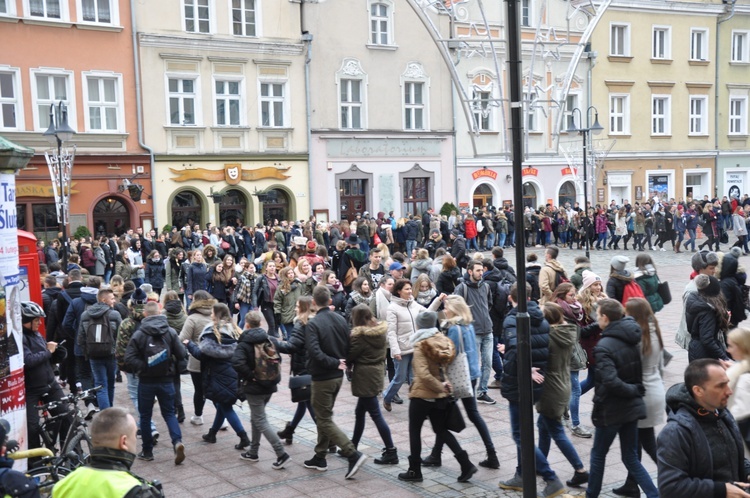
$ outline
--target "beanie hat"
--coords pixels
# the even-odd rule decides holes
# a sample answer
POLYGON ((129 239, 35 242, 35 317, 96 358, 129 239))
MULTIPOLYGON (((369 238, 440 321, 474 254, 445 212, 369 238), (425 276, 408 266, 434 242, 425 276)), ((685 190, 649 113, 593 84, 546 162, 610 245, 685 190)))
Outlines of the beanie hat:
POLYGON ((311 240, 307 242, 306 247, 306 252, 310 253, 314 253, 315 252, 317 248, 317 244, 315 241, 311 240))
POLYGON ((132 303, 135 304, 144 304, 146 303, 148 298, 147 295, 142 288, 137 288, 139 289, 136 289, 131 298, 132 303))
POLYGON ((416 323, 417 329, 425 329, 436 328, 438 320, 438 316, 436 312, 428 311, 418 314, 415 321, 416 323))
POLYGON ((610 263, 612 267, 617 271, 621 271, 625 270, 626 265, 630 262, 630 259, 625 256, 619 255, 612 258, 610 263))
POLYGON ((143 283, 142 285, 141 283, 140 289, 147 295, 153 292, 153 287, 151 284, 147 283, 143 283))
POLYGON ((601 283, 602 281, 601 277, 589 270, 584 270, 582 273, 582 286, 580 290, 584 290, 592 285, 597 282, 601 283))
POLYGON ((719 282, 715 277, 706 275, 700 275, 695 278, 697 290, 702 294, 713 297, 720 295, 721 290, 719 282))
POLYGON ((691 264, 694 271, 699 272, 709 266, 717 266, 719 262, 718 256, 715 252, 707 251, 701 251, 692 255, 691 264))
POLYGON ((458 237, 460 234, 459 230, 454 228, 454 229, 451 230, 451 235, 455 237, 458 237))
POLYGON ((440 231, 436 228, 434 228, 430 230, 430 237, 434 235, 440 235, 440 231))
POLYGON ((730 249, 729 253, 735 257, 735 258, 739 259, 742 255, 743 254, 741 248, 736 246, 730 249))

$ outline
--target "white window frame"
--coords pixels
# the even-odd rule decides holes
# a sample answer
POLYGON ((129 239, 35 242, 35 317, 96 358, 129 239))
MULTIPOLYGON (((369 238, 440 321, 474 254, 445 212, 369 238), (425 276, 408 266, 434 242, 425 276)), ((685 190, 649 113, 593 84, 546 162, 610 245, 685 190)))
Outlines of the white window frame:
POLYGON ((629 57, 631 53, 631 28, 630 23, 611 22, 610 24, 609 39, 609 56, 629 57), (620 29, 624 30, 623 37, 623 45, 618 52, 613 51, 614 38, 613 33, 615 29, 620 29))
POLYGON ((290 94, 289 81, 285 78, 281 79, 269 78, 258 79, 257 93, 258 97, 258 127, 264 129, 276 129, 291 128, 290 121, 290 94), (270 114, 269 125, 263 124, 263 103, 268 102, 272 103, 281 101, 283 105, 282 110, 282 125, 277 125, 273 124, 275 116, 273 109, 273 105, 269 106, 270 114), (268 96, 262 97, 262 84, 276 85, 282 85, 282 97, 268 96))
POLYGON ((567 132, 571 127, 571 125, 577 129, 581 129, 580 117, 577 117, 576 113, 573 112, 573 109, 578 108, 580 109, 581 94, 577 92, 571 92, 566 97, 563 110, 564 114, 562 124, 563 129, 560 132, 567 132), (575 98, 575 103, 569 107, 568 103, 568 99, 575 98))
POLYGON ((472 91, 472 113, 476 128, 479 132, 489 132, 496 131, 496 121, 494 109, 495 108, 494 101, 495 97, 493 91, 493 84, 483 88, 479 87, 474 87, 472 91), (486 99, 481 98, 482 94, 487 95, 486 99), (486 125, 483 123, 486 119, 486 125))
POLYGON ((540 132, 544 131, 540 127, 540 117, 539 119, 540 111, 536 103, 538 96, 533 87, 530 93, 525 90, 523 92, 524 116, 524 125, 529 132, 540 132))
POLYGON ((654 25, 652 28, 652 47, 651 58, 658 60, 671 60, 671 26, 659 25, 654 25))
POLYGON ((198 3, 205 0, 180 0, 181 8, 182 26, 182 30, 187 33, 198 34, 213 34, 214 30, 214 21, 215 17, 214 2, 213 0, 206 0, 208 9, 208 31, 200 31, 200 25, 201 19, 197 17, 199 8, 198 3), (190 32, 187 28, 187 21, 186 10, 188 7, 187 2, 191 2, 192 4, 194 24, 195 29, 190 32))
POLYGON ((742 136, 748 134, 748 96, 736 96, 736 95, 729 98, 729 113, 728 135, 742 136), (736 108, 733 104, 739 104, 739 114, 735 113, 736 108))
POLYGON ((651 97, 651 136, 667 136, 671 135, 671 95, 653 94, 651 97), (664 102, 664 106, 661 113, 656 113, 655 106, 657 100, 664 102), (656 131, 656 121, 659 119, 663 120, 663 131, 656 131))
POLYGON ((341 119, 341 80, 359 80, 361 83, 361 99, 362 99, 360 116, 361 120, 361 129, 367 129, 368 125, 368 96, 367 92, 368 86, 368 75, 363 70, 359 60, 352 58, 345 58, 336 74, 337 108, 337 120, 339 129, 343 129, 341 119))
MULTIPOLYGON (((110 22, 105 22, 84 20, 83 7, 83 2, 87 0, 76 0, 76 7, 78 14, 78 22, 81 23, 91 25, 119 26, 119 0, 108 0, 110 8, 110 22)), ((93 2, 98 13, 98 0, 88 0, 93 2)))
POLYGON ((195 73, 165 73, 165 93, 166 97, 165 102, 166 126, 173 127, 180 127, 189 128, 203 126, 202 104, 201 97, 201 79, 199 74, 195 73), (181 123, 171 123, 171 117, 170 100, 172 96, 169 86, 169 79, 186 80, 192 80, 194 83, 194 123, 188 124, 184 123, 184 109, 182 103, 183 99, 181 90, 173 94, 181 99, 180 110, 181 123))
POLYGON ((708 61, 709 59, 708 55, 709 45, 709 30, 706 28, 691 28, 690 33, 690 61, 708 61), (701 37, 697 44, 696 43, 696 37, 701 37))
MULTIPOLYGON (((70 18, 68 0, 59 0, 60 10, 60 18, 51 18, 46 15, 42 16, 32 16, 31 11, 31 0, 23 0, 23 11, 24 16, 32 20, 44 20, 52 22, 69 22, 70 18)), ((51 0, 39 0, 45 3, 45 14, 47 10, 47 2, 51 0)), ((8 0, 12 2, 16 0, 8 0)))
POLYGON ((426 82, 421 80, 405 80, 402 84, 402 126, 404 131, 425 131, 429 130, 428 115, 428 92, 426 82), (421 95, 422 99, 421 103, 411 102, 407 104, 407 93, 411 93, 409 89, 414 88, 413 85, 422 85, 422 91, 421 95), (414 128, 415 118, 417 111, 421 111, 422 115, 422 128, 414 128), (412 127, 408 129, 406 115, 411 114, 412 127))
POLYGON ((730 61, 731 63, 750 63, 750 31, 746 30, 732 30, 730 61))
POLYGON ((371 0, 367 2, 368 14, 368 45, 376 47, 381 46, 391 46, 395 45, 394 36, 395 38, 394 21, 394 12, 395 6, 393 1, 389 0, 371 0), (385 20, 386 26, 386 43, 381 42, 382 31, 379 28, 377 32, 378 40, 373 40, 374 31, 372 26, 374 21, 381 23, 385 20), (377 16, 372 15, 372 7, 377 4, 385 6, 387 10, 385 17, 377 16))
POLYGON ((364 92, 364 81, 360 78, 341 78, 338 82, 338 111, 339 129, 344 129, 359 130, 364 129, 364 92), (351 89, 354 83, 359 84, 359 95, 360 99, 358 103, 352 100, 346 101, 341 100, 345 85, 347 88, 347 96, 351 99, 351 89), (352 110, 358 108, 359 110, 359 126, 353 126, 352 110), (346 109, 349 126, 345 126, 342 117, 346 109))
POLYGON ((6 11, 0 11, 0 17, 15 17, 16 15, 16 0, 5 0, 6 11))
MULTIPOLYGON (((234 20, 233 13, 234 9, 233 4, 233 0, 229 0, 229 25, 233 36, 253 38, 258 38, 262 36, 261 29, 262 25, 261 18, 262 2, 259 0, 251 0, 254 2, 255 18, 255 34, 251 35, 247 34, 245 28, 245 13, 244 4, 241 10, 243 20, 242 23, 242 34, 238 34, 234 33, 234 20)), ((241 0, 243 3, 248 0, 241 0)))
MULTIPOLYGON (((214 126, 224 128, 242 127, 247 126, 246 121, 246 89, 244 77, 240 76, 220 74, 214 74, 212 84, 212 99, 214 122, 214 126), (217 104, 219 99, 230 100, 234 100, 231 94, 225 94, 219 95, 216 88, 217 82, 237 83, 239 94, 237 99, 239 102, 239 122, 236 124, 220 124, 217 104)), ((230 118, 229 108, 225 107, 226 118, 230 118)))
POLYGON ((689 95, 688 124, 688 136, 704 136, 708 135, 708 108, 709 100, 707 95, 689 95), (694 102, 702 102, 700 110, 701 112, 697 114, 693 112, 694 106, 694 102), (696 128, 695 123, 699 125, 700 130, 695 132, 696 128))
POLYGON ((624 93, 609 93, 609 108, 608 117, 609 135, 630 135, 630 94, 624 93), (622 99, 622 108, 621 112, 615 113, 613 111, 613 103, 615 99, 622 99), (622 118, 622 129, 613 129, 613 119, 619 116, 622 118))
POLYGON ((23 93, 20 68, 0 65, 0 73, 10 74, 13 86, 14 98, 4 98, 0 94, 0 130, 7 131, 21 131, 25 130, 24 116, 25 112, 23 104, 23 93), (15 126, 11 127, 5 125, 2 119, 2 104, 13 104, 15 107, 15 117, 16 121, 15 126))
MULTIPOLYGON (((82 93, 85 123, 84 128, 86 132, 107 134, 105 133, 121 133, 125 131, 124 106, 124 95, 122 74, 112 72, 100 71, 92 71, 90 72, 82 72, 81 76, 82 82, 82 93), (117 111, 117 125, 114 130, 102 129, 93 129, 90 125, 90 110, 88 81, 90 78, 101 79, 115 79, 116 104, 107 106, 103 105, 101 107, 115 107, 117 111)), ((102 123, 106 117, 102 114, 102 123)))
POLYGON ((533 16, 533 0, 521 0, 519 10, 520 21, 520 26, 525 27, 531 27, 534 21, 533 16))
MULTIPOLYGON (((33 114, 34 131, 45 132, 49 126, 42 126, 39 111, 39 99, 37 93, 37 76, 46 76, 65 77, 66 81, 66 88, 67 100, 63 101, 67 107, 68 113, 68 125, 76 131, 78 128, 76 106, 76 100, 74 80, 74 72, 58 68, 32 68, 30 71, 30 84, 33 114)), ((54 99, 46 103, 45 115, 49 115, 49 104, 58 104, 59 100, 54 99)))

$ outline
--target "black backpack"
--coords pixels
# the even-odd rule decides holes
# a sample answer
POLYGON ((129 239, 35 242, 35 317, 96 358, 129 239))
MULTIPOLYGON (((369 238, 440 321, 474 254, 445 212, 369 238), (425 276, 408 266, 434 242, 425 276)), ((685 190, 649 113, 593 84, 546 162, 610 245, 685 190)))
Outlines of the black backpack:
POLYGON ((146 361, 146 369, 140 374, 147 374, 148 377, 165 377, 169 375, 170 368, 172 360, 171 349, 171 332, 167 332, 163 334, 154 336, 150 335, 146 335, 146 346, 144 350, 144 354, 146 361))
POLYGON ((113 355, 115 339, 109 319, 109 311, 96 318, 89 315, 89 321, 85 331, 86 337, 87 358, 106 358, 113 355))

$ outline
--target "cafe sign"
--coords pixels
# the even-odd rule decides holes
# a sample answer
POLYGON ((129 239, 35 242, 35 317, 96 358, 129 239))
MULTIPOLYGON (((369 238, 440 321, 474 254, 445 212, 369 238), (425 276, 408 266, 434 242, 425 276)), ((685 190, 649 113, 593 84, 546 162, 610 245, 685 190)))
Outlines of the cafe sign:
POLYGON ((477 170, 472 173, 472 177, 475 181, 480 178, 485 177, 489 178, 496 181, 497 176, 497 172, 484 168, 481 169, 477 170))
MULTIPOLYGON (((54 188, 50 185, 24 184, 16 184, 16 197, 46 197, 50 198, 54 197, 54 188)), ((78 193, 74 188, 76 184, 74 181, 71 185, 71 194, 78 193)))
POLYGON ((562 168, 562 176, 572 175, 575 176, 577 173, 577 169, 568 167, 562 168))
POLYGON ((522 176, 538 176, 538 169, 532 167, 522 168, 522 176))

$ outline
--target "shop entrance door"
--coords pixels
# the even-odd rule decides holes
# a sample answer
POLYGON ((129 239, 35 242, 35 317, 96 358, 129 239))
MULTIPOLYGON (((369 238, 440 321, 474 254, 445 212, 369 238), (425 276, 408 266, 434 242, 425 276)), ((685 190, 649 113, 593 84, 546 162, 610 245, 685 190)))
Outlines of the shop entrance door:
POLYGON ((493 205, 493 194, 491 188, 486 184, 480 184, 474 192, 473 197, 473 207, 481 209, 485 206, 489 205, 493 205))
POLYGON ((108 197, 98 202, 95 207, 93 212, 94 226, 94 233, 97 237, 114 235, 119 236, 126 232, 130 227, 130 214, 125 204, 115 197, 108 197))
POLYGON ((361 214, 367 210, 366 205, 366 189, 367 179, 340 179, 339 184, 340 210, 341 220, 346 216, 349 221, 355 221, 357 213, 361 214))

